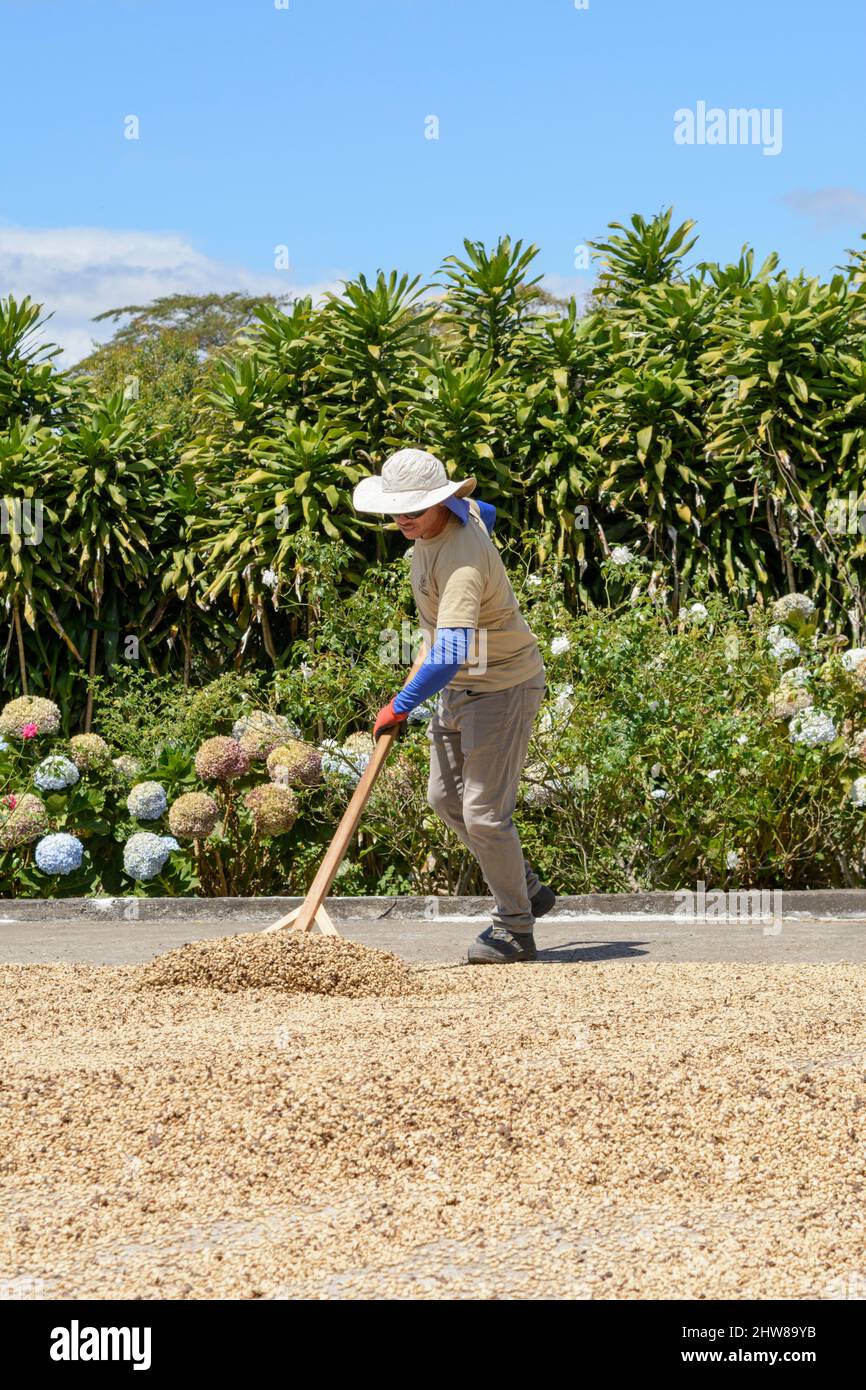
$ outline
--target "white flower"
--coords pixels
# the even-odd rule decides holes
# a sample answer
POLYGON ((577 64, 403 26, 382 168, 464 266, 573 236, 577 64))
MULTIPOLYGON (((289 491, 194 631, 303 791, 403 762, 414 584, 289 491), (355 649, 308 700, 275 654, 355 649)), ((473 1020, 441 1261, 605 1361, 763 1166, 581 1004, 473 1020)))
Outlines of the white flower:
POLYGON ((691 621, 698 623, 702 623, 708 619, 709 615, 709 611, 703 603, 696 602, 690 605, 687 615, 691 621))
POLYGON ((78 768, 72 760, 62 755, 48 755, 34 770, 33 780, 36 786, 40 791, 47 792, 64 790, 78 782, 79 778, 78 768))
POLYGON ((785 671, 782 680, 782 684, 795 687, 804 687, 807 685, 810 675, 809 669, 801 665, 785 671))
POLYGON ((548 733, 555 727, 562 723, 567 722, 573 710, 573 697, 574 689, 572 683, 566 683, 556 688, 553 697, 542 711, 538 723, 540 733, 548 733))
POLYGON ((794 593, 783 596, 773 604, 772 615, 777 622, 783 622, 792 620, 810 620, 815 612, 814 602, 807 596, 799 593, 794 593))
POLYGON ((854 648, 842 654, 841 661, 846 671, 851 672, 855 670, 860 663, 866 659, 866 648, 854 648))
POLYGON ((145 781, 133 786, 127 798, 126 804, 130 815, 139 820, 146 821, 159 819, 167 809, 168 805, 166 793, 162 785, 154 781, 145 781))
POLYGON ((855 806, 860 807, 866 805, 866 776, 861 776, 854 781, 850 789, 849 796, 850 800, 855 806))
POLYGON ((525 582, 528 587, 536 588, 541 587, 543 580, 541 575, 536 573, 527 575, 525 582))
POLYGON ((706 775, 708 780, 715 781, 721 774, 721 769, 716 768, 711 770, 707 771, 706 775))
POLYGON ((263 571, 261 576, 262 582, 265 586, 271 589, 277 588, 278 580, 278 574, 272 569, 268 568, 263 571))
POLYGON ((740 851, 736 850, 730 850, 726 856, 726 869, 733 871, 737 871, 741 868, 742 862, 740 851))
POLYGON ((651 797, 656 800, 663 800, 667 798, 668 794, 667 790, 663 788, 654 788, 651 793, 651 797))
POLYGON ((766 635, 766 639, 769 645, 773 647, 783 639, 787 639, 788 635, 784 628, 776 624, 772 624, 768 629, 766 635))
POLYGON ((745 733, 741 733, 743 734, 738 735, 736 741, 740 745, 744 745, 748 743, 748 737, 745 733))
POLYGON ((371 737, 366 733, 350 735, 342 746, 330 739, 326 740, 320 745, 322 773, 327 776, 335 777, 352 785, 357 784, 370 761, 374 747, 371 737))
POLYGON ((775 643, 772 649, 773 655, 778 663, 782 665, 790 664, 800 656, 800 647, 791 637, 783 637, 775 643))
POLYGON ((160 874, 171 852, 175 852, 179 847, 178 842, 173 837, 157 835, 150 832, 135 832, 124 845, 123 861, 125 873, 135 879, 142 881, 150 880, 160 874))
POLYGON ((570 650, 571 646, 570 639, 566 636, 562 635, 558 635, 551 640, 550 649, 553 656, 557 656, 570 650))
POLYGON ((790 741, 811 748, 831 743, 837 735, 835 723, 830 715, 816 708, 809 708, 795 715, 791 720, 789 726, 790 741))
POLYGON ((633 557, 628 547, 623 545, 613 547, 610 553, 610 559, 612 563, 618 566, 624 566, 628 564, 632 561, 633 557))

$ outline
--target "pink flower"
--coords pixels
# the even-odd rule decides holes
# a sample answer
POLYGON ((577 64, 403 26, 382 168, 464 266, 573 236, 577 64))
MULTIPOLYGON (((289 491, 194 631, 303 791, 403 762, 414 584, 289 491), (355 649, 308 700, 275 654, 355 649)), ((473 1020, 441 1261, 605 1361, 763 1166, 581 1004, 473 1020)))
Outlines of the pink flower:
POLYGON ((22 739, 27 740, 35 737, 38 733, 38 726, 34 723, 30 722, 23 725, 21 731, 21 735, 22 739))
POLYGON ((18 798, 14 794, 10 794, 3 798, 3 802, 10 810, 14 810, 18 802, 18 798))

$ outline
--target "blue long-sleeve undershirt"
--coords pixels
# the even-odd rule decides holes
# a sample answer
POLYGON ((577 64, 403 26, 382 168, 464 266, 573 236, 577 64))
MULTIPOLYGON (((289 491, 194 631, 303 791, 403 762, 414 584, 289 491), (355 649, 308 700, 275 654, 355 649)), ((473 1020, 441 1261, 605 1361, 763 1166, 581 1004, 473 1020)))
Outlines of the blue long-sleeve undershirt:
MULTIPOLYGON (((407 713, 443 689, 454 677, 467 659, 474 629, 442 628, 437 630, 433 647, 415 677, 394 697, 393 707, 396 713, 407 713)), ((467 498, 449 498, 444 505, 455 514, 464 526, 468 523, 470 508, 467 498)), ((492 534, 496 516, 496 507, 492 504, 476 500, 480 516, 488 534, 492 534)))
POLYGON ((437 630, 433 646, 418 672, 399 692, 393 699, 393 707, 396 713, 407 713, 443 689, 454 677, 467 658, 472 637, 473 628, 442 628, 437 630))

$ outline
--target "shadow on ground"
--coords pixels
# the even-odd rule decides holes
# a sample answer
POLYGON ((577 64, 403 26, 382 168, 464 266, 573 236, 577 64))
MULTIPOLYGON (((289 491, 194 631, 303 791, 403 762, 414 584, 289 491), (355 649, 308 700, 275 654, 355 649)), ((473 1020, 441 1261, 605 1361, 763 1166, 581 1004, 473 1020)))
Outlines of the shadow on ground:
POLYGON ((540 963, 586 962, 638 957, 648 954, 648 942, 613 941, 609 942, 587 942, 579 941, 563 943, 554 948, 539 950, 538 959, 540 963))

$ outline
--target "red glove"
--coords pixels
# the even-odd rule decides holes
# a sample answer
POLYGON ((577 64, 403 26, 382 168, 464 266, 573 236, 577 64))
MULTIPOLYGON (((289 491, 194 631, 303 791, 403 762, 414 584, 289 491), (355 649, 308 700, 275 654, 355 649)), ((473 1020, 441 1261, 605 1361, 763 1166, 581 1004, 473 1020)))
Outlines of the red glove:
POLYGON ((379 711, 373 729, 373 734, 375 741, 381 735, 392 729, 399 728, 399 725, 405 722, 408 714, 396 712, 393 708, 393 696, 391 701, 379 711))

